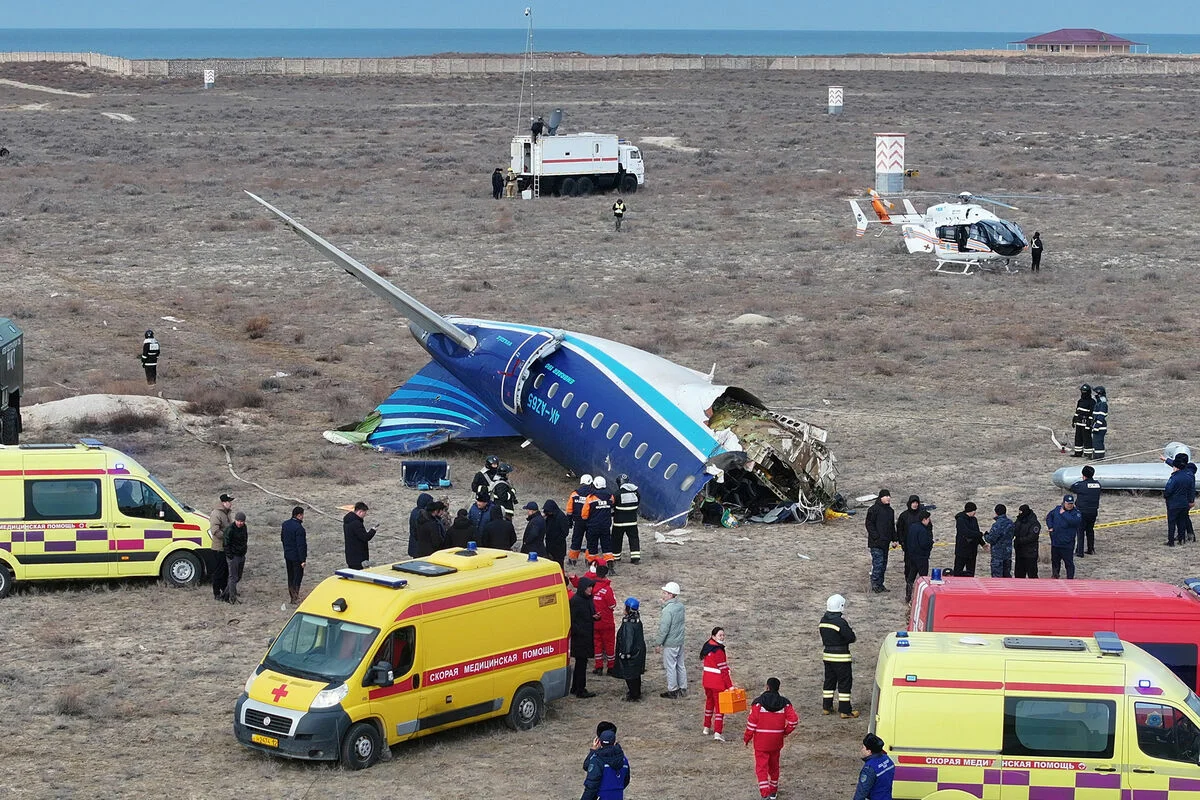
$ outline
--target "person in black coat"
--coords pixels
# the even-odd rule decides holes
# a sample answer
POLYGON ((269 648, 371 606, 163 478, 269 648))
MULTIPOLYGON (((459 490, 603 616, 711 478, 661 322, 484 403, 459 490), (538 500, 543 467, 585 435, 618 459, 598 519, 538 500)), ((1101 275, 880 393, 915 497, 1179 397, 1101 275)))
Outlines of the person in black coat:
POLYGON ((491 506, 491 519, 482 527, 480 546, 506 550, 512 550, 517 540, 515 529, 511 521, 499 504, 491 506))
POLYGON ((520 552, 525 554, 536 553, 540 556, 546 554, 546 521, 542 516, 536 501, 530 501, 523 507, 527 512, 526 526, 523 534, 520 552))
POLYGON ((1041 531, 1041 524, 1037 514, 1026 504, 1022 504, 1014 524, 1014 553, 1015 557, 1014 578, 1038 578, 1039 539, 1041 531))
POLYGON ((287 572, 289 597, 292 605, 299 604, 299 593, 307 558, 307 547, 306 532, 303 526, 304 507, 294 506, 291 518, 283 523, 281 529, 281 538, 287 572))
POLYGON ((641 676, 645 672, 646 646, 639 608, 640 604, 636 598, 630 597, 624 603, 624 616, 616 637, 617 664, 613 673, 615 677, 623 678, 627 684, 627 693, 624 699, 628 701, 637 701, 641 699, 641 676))
POLYGON ((237 598, 237 588, 241 578, 248 549, 248 529, 246 523, 246 515, 242 512, 237 512, 232 525, 225 530, 223 539, 224 543, 224 550, 228 567, 228 581, 225 598, 231 604, 242 602, 237 598))
POLYGON ((501 168, 497 166, 491 176, 492 195, 494 199, 501 199, 502 194, 504 187, 504 177, 501 168))
POLYGON ((467 509, 463 508, 458 510, 457 514, 448 532, 450 546, 460 549, 465 549, 469 542, 475 541, 477 527, 469 518, 467 509))
POLYGON ((910 524, 906 545, 906 602, 911 602, 912 591, 916 577, 928 575, 929 571, 929 563, 932 552, 933 542, 931 515, 928 510, 921 510, 918 521, 910 524))
POLYGON ((369 558, 369 543, 376 533, 376 528, 366 529, 364 519, 369 508, 365 502, 360 501, 355 504, 354 510, 347 513, 343 519, 343 525, 347 566, 352 569, 362 569, 369 558))
POLYGON ((425 507, 418 518, 416 525, 416 551, 414 557, 423 558, 432 554, 445 547, 445 533, 441 522, 441 518, 445 511, 445 505, 439 501, 431 501, 425 507))
POLYGON ((575 593, 570 600, 570 652, 575 662, 570 693, 581 699, 596 696, 585 688, 588 665, 594 654, 594 624, 598 617, 592 600, 593 582, 591 578, 581 577, 578 582, 575 593))
POLYGON ((895 514, 890 504, 891 500, 889 489, 880 489, 876 501, 867 511, 865 522, 867 537, 867 543, 872 563, 870 579, 872 592, 879 593, 888 591, 884 583, 890 547, 894 536, 895 514))
POLYGON ((975 575, 977 557, 979 549, 984 543, 983 536, 976 518, 977 505, 972 502, 966 502, 963 511, 958 513, 955 518, 956 526, 955 551, 953 575, 971 577, 975 575))
POLYGON ((429 503, 433 502, 433 497, 427 493, 422 493, 418 495, 415 507, 410 511, 409 524, 409 537, 408 541, 407 552, 410 557, 417 557, 416 530, 417 521, 421 513, 429 503))
POLYGON ((567 540, 571 527, 571 522, 553 499, 547 499, 542 508, 546 526, 546 547, 549 558, 562 566, 567 554, 567 540))

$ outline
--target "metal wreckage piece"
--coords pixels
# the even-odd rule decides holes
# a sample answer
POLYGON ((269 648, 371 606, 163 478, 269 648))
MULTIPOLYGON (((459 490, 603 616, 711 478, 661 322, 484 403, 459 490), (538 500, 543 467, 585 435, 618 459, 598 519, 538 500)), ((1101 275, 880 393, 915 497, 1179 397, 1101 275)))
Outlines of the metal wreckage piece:
POLYGON ((741 521, 768 522, 810 522, 823 520, 826 508, 835 503, 837 470, 835 458, 826 447, 828 431, 783 414, 726 399, 714 406, 709 425, 721 438, 721 432, 728 432, 733 440, 725 445, 731 450, 716 457, 710 463, 710 472, 714 475, 697 498, 695 507, 706 523, 730 525, 741 521))

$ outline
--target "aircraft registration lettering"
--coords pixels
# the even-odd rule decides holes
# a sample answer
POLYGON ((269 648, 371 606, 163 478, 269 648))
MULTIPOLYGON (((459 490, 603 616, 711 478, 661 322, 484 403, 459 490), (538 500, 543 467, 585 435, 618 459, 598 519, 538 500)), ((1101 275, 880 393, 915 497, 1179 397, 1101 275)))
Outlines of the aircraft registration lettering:
POLYGON ((530 396, 527 401, 526 406, 532 412, 544 418, 548 418, 551 424, 557 424, 560 418, 560 413, 558 409, 548 404, 543 398, 536 396, 530 396))

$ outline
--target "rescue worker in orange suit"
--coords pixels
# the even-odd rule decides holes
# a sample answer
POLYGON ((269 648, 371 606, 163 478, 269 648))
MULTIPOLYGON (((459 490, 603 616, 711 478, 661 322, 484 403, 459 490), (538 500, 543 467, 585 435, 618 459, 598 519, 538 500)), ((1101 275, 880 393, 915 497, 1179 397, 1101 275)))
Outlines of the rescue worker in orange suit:
POLYGON ((618 479, 619 485, 615 497, 613 520, 613 534, 614 540, 612 548, 614 560, 620 560, 624 544, 624 538, 628 538, 630 553, 630 563, 637 565, 640 561, 640 540, 638 528, 638 519, 640 507, 640 492, 636 484, 632 483, 627 475, 621 474, 618 479))
POLYGON ((586 525, 582 516, 583 509, 592 486, 593 479, 591 475, 585 474, 581 476, 579 487, 571 493, 568 499, 565 511, 571 522, 572 528, 570 546, 567 552, 567 565, 575 566, 582 552, 586 525))
POLYGON ((732 680, 725 649, 725 633, 723 628, 715 627, 701 650, 702 674, 702 684, 705 695, 705 705, 702 735, 712 734, 714 741, 724 742, 723 729, 723 715, 719 706, 719 694, 734 685, 732 680))
MULTIPOLYGON (((608 490, 604 476, 597 476, 593 479, 592 490, 585 502, 581 515, 586 525, 587 551, 585 555, 589 563, 602 559, 609 565, 613 561, 611 536, 612 524, 613 494, 608 490)), ((615 571, 610 565, 608 574, 615 575, 615 571)))
POLYGON ((823 644, 824 682, 823 687, 823 715, 833 714, 835 697, 838 702, 838 710, 842 719, 857 718, 860 712, 852 709, 851 699, 852 681, 852 662, 849 645, 856 641, 856 635, 842 614, 845 606, 845 598, 838 593, 829 597, 827 601, 827 610, 820 620, 819 631, 823 644))
POLYGON ((798 724, 798 717, 795 710, 787 698, 779 694, 781 685, 779 679, 772 677, 767 680, 765 692, 752 701, 743 742, 748 746, 753 742, 755 755, 755 770, 761 797, 775 800, 778 794, 780 771, 780 755, 786 737, 794 731, 798 724))
POLYGON ((616 601, 609 577, 609 567, 603 562, 595 562, 594 585, 592 597, 596 616, 594 627, 594 652, 595 656, 593 674, 600 675, 606 671, 611 677, 616 663, 615 639, 616 631, 615 614, 616 601))
POLYGON ((1094 457, 1092 437, 1093 415, 1095 404, 1091 391, 1091 386, 1085 383, 1080 386, 1080 394, 1072 420, 1075 430, 1073 457, 1085 457, 1090 460, 1094 457))

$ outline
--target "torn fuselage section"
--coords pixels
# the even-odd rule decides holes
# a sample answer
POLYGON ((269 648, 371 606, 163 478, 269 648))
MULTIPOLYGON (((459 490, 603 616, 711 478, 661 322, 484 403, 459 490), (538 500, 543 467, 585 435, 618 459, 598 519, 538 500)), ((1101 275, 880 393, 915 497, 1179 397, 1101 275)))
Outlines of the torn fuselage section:
POLYGON ((740 520, 761 521, 819 521, 836 493, 836 460, 826 447, 827 431, 794 418, 762 407, 755 398, 739 390, 730 389, 713 403, 709 424, 725 451, 709 460, 709 471, 713 476, 696 500, 696 505, 705 521, 711 521, 714 514, 730 513, 740 520))

